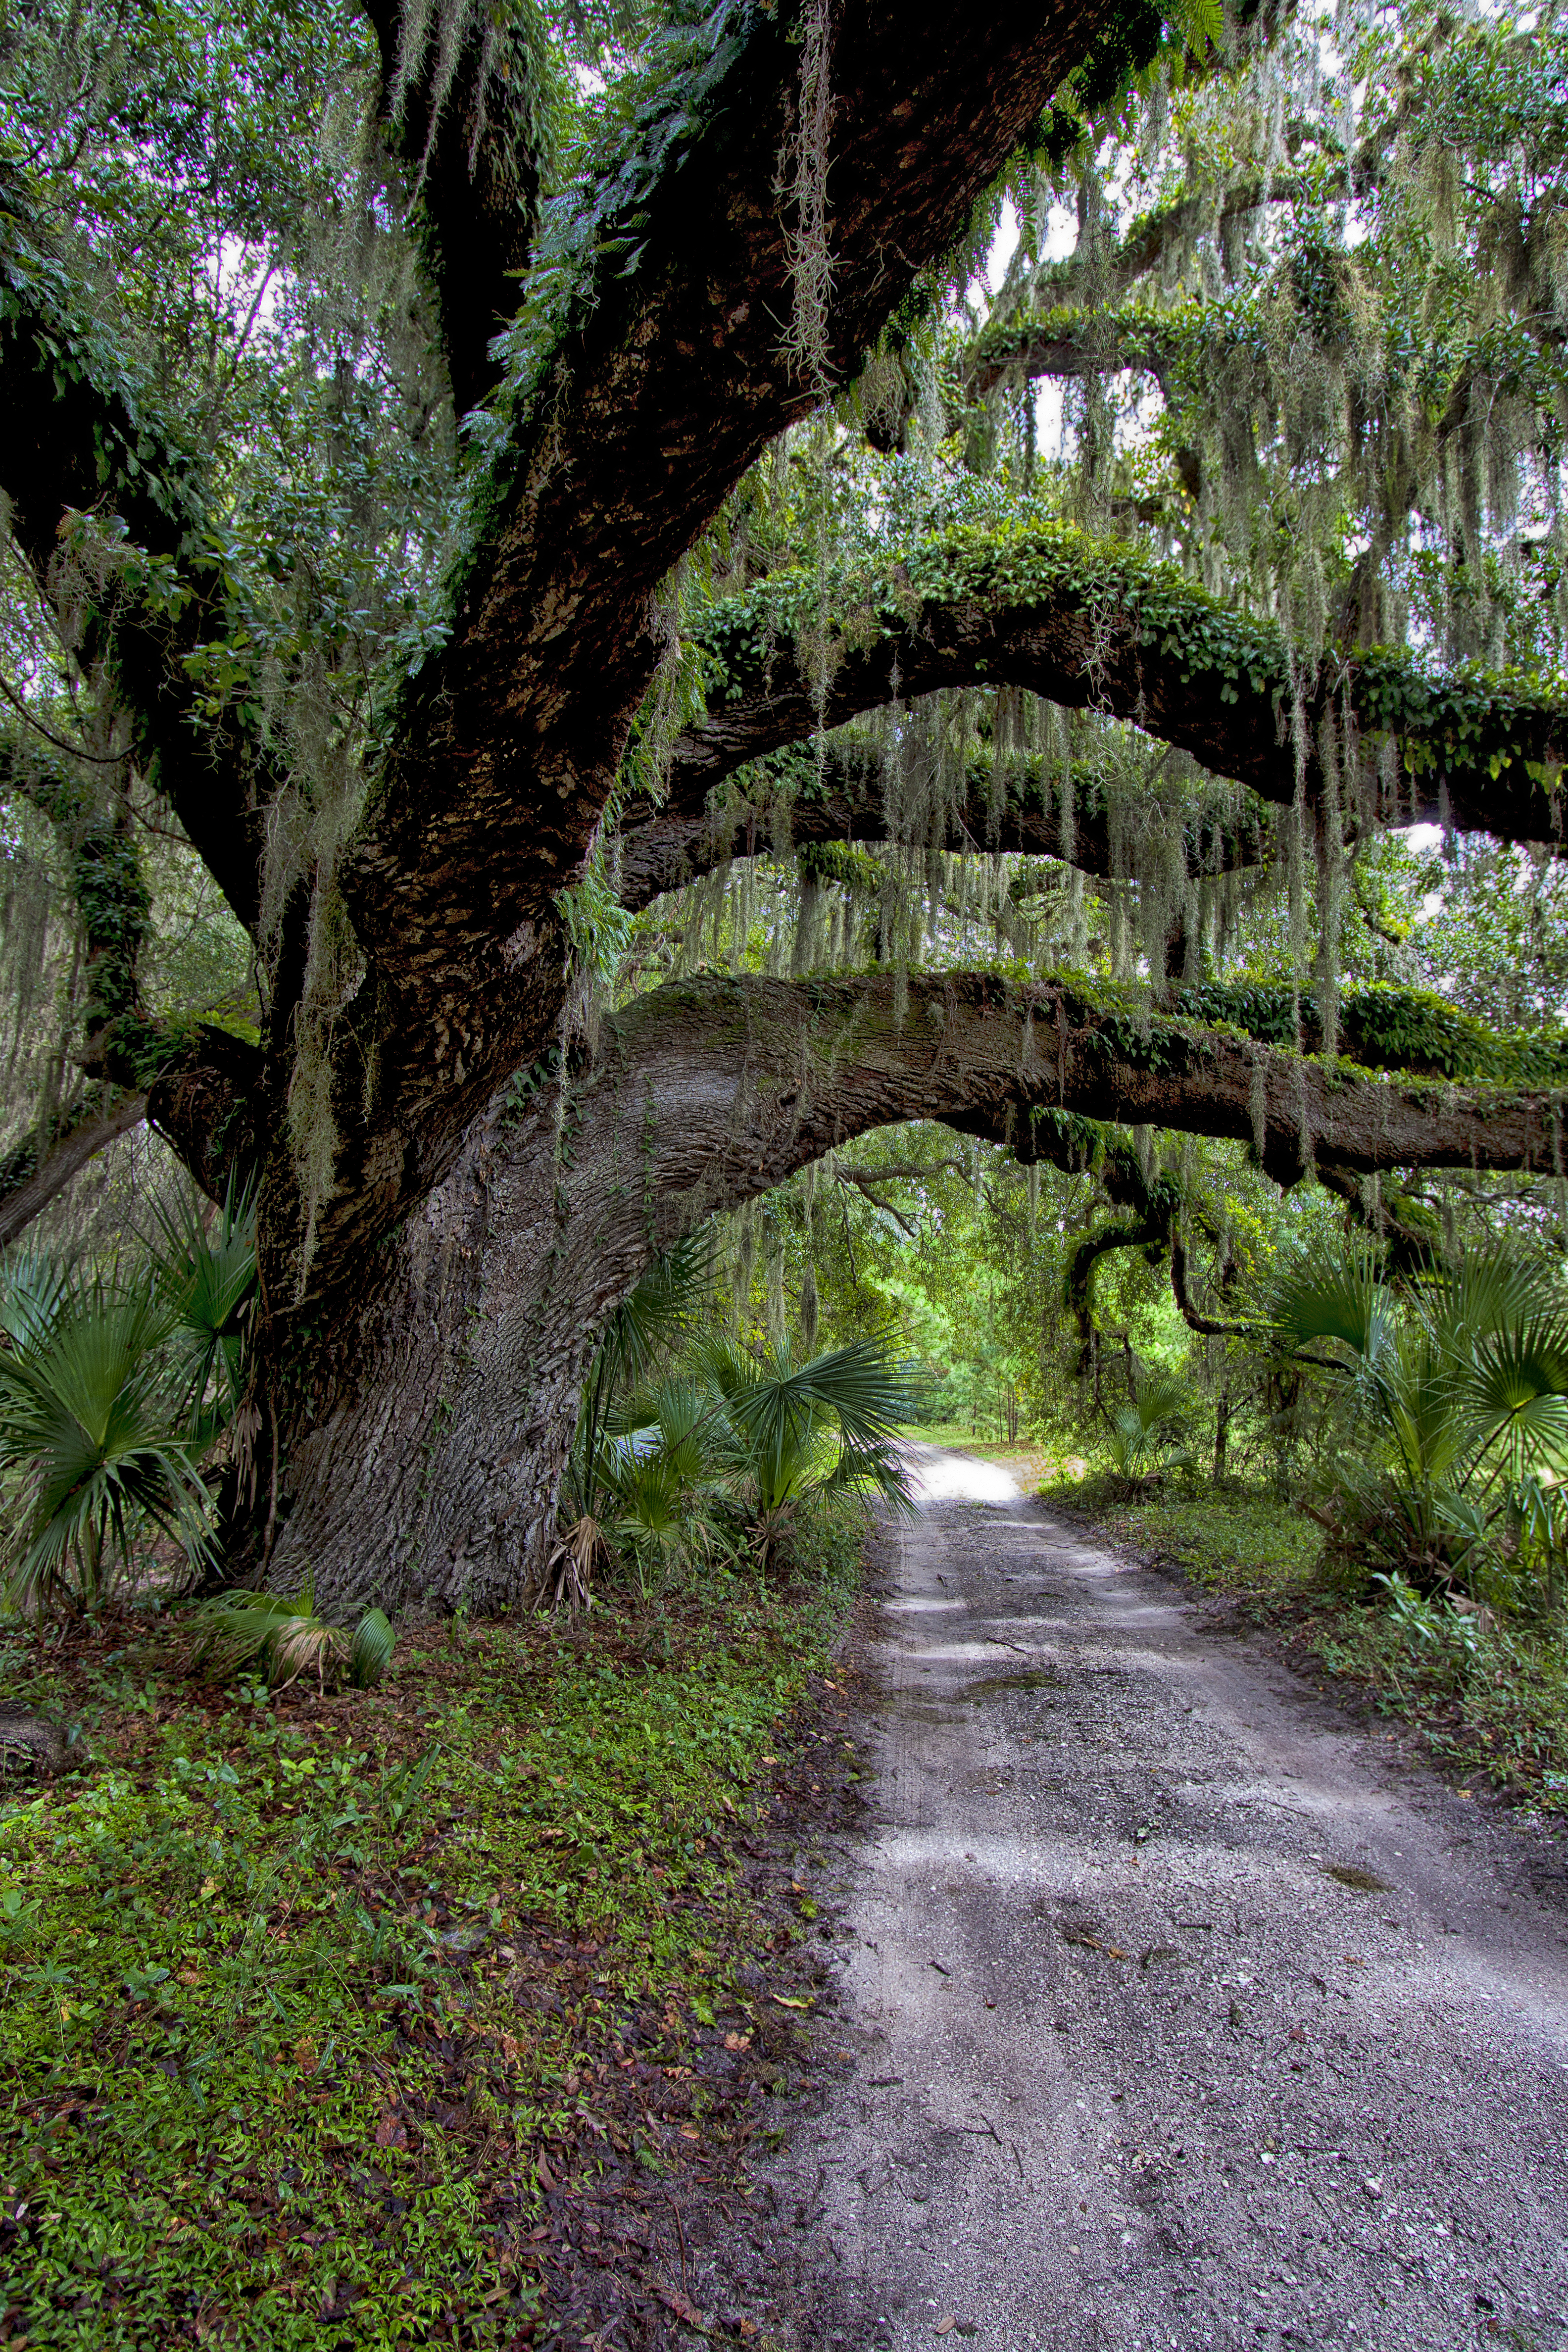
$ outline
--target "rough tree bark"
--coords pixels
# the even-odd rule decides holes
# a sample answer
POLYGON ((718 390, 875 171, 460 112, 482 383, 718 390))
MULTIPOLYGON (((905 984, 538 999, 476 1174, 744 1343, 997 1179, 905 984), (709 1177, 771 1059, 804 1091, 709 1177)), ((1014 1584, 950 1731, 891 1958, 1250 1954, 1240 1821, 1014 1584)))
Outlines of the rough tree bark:
MULTIPOLYGON (((553 326, 517 373, 471 485, 471 533, 430 622, 431 651, 379 710, 374 766, 349 837, 300 880, 278 937, 259 941, 268 813, 296 785, 247 702, 202 708, 190 656, 226 626, 226 588, 208 552, 208 470, 129 367, 47 239, 30 236, 22 176, 0 178, 0 464, 17 546, 47 594, 72 509, 124 525, 133 554, 80 618, 84 656, 268 965, 271 993, 258 1054, 214 1044, 151 1090, 150 1111, 209 1186, 247 1136, 262 1156, 257 1537, 277 1571, 310 1564, 326 1591, 506 1599, 525 1586, 543 1543, 578 1372, 601 1314, 656 1242, 868 1125, 926 1115, 1037 1151, 1067 1111, 1246 1136, 1262 1118, 1265 1163, 1286 1178, 1301 1166, 1302 1136, 1350 1170, 1431 1161, 1518 1165, 1542 1148, 1538 1106, 1444 1104, 1394 1087, 1345 1087, 1236 1042, 1176 1037, 1151 1062, 1145 1028, 1040 994, 1001 1013, 983 981, 911 987, 906 1014, 884 980, 787 993, 664 991, 610 1027, 603 1058, 572 1076, 560 1121, 544 1099, 498 1112, 498 1092, 548 1055, 566 992, 563 891, 582 877, 662 650, 655 595, 759 452, 854 370, 918 277, 952 249, 986 189, 1112 11, 1111 0, 998 0, 953 39, 951 10, 911 0, 833 0, 827 226, 834 292, 822 350, 804 367, 784 351, 795 221, 778 195, 800 89, 801 8, 727 0, 653 81, 622 152, 583 186, 553 326), (324 1107, 326 1179, 308 1176, 289 1127, 302 1102, 324 1107), (352 940, 318 1002, 309 998, 309 934, 352 940)), ((740 764, 873 703, 984 676, 1121 712, 1279 803, 1295 792, 1277 719, 1288 649, 1128 551, 1005 535, 910 554, 826 630, 809 582, 794 609, 833 656, 826 680, 786 643, 775 587, 712 618, 713 718, 677 747, 668 818, 701 818, 709 788, 740 764)), ((391 62, 391 16, 378 1, 392 151, 428 156, 416 224, 460 400, 492 379, 487 332, 526 252, 539 173, 528 58, 483 89, 485 44, 463 49, 444 116, 432 58, 391 62)), ((1320 681, 1403 741, 1424 793, 1449 796, 1456 819, 1533 840, 1555 825, 1537 780, 1559 764, 1563 712, 1548 698, 1468 681, 1439 690, 1392 658, 1320 681)))
POLYGON ((985 975, 791 983, 711 976, 666 984, 605 1025, 597 1055, 508 1108, 498 1099, 455 1172, 412 1222, 379 1297, 379 1322, 338 1349, 324 1336, 312 1357, 322 1381, 310 1434, 284 1463, 269 1569, 283 1582, 310 1570, 331 1605, 506 1607, 535 1590, 543 1576, 584 1370, 605 1316, 658 1250, 859 1134, 919 1118, 1011 1145, 1017 1156, 1074 1166, 1083 1151, 1083 1120, 1124 1120, 1262 1142, 1263 1164, 1284 1182, 1302 1173, 1304 1134, 1323 1161, 1349 1173, 1404 1166, 1551 1164, 1551 1103, 1527 1095, 1363 1078, 1340 1086, 1321 1068, 1231 1034, 1156 1016, 1146 1034, 1064 987, 1016 988, 985 975))

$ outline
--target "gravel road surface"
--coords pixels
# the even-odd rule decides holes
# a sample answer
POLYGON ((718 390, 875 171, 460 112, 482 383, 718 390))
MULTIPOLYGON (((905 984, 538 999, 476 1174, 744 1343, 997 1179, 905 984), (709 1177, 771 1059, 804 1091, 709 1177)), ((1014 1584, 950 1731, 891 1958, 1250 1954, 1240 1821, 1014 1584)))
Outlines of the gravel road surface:
POLYGON ((923 1449, 924 1509, 900 1532, 877 1664, 875 1825, 851 1861, 839 2003, 820 2032, 850 2063, 758 2178, 746 2263, 772 2307, 763 2342, 860 2347, 974 2338, 993 2347, 1354 2347, 1385 2352, 1498 2344, 1568 2352, 1568 1893, 1560 1843, 1448 1788, 1278 1664, 1264 1646, 1205 1629, 1194 1603, 1025 1499, 1000 1470, 923 1449))

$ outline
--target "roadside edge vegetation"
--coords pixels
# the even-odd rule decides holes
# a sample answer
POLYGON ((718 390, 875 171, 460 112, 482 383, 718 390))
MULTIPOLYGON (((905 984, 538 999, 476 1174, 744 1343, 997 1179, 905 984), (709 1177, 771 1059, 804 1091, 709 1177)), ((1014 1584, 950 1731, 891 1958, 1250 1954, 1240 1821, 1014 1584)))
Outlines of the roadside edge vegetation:
POLYGON ((1224 1490, 1198 1481, 1130 1497, 1116 1475, 1091 1471, 1077 1478, 1045 1478, 1038 1490, 1054 1507, 1066 1507, 1161 1570, 1174 1570, 1203 1594, 1231 1602, 1247 1622, 1274 1633, 1297 1670, 1364 1696, 1379 1715, 1411 1725, 1426 1750, 1467 1787, 1493 1789, 1541 1813, 1568 1816, 1568 1660, 1556 1633, 1487 1609, 1456 1610, 1406 1590, 1368 1597, 1346 1593, 1344 1568, 1333 1543, 1306 1513, 1261 1486, 1224 1490))
POLYGON ((647 1601, 611 1591, 587 1626, 535 1617, 400 1631, 395 1668, 374 1694, 247 1678, 218 1691, 171 1671, 190 1636, 186 1612, 122 1608, 40 1644, 20 1625, 0 1638, 0 1691, 79 1727, 73 1765, 52 1783, 0 1780, 1 2276, 7 2342, 98 2352, 206 2340, 268 2347, 489 2346, 542 2340, 551 2195, 567 2185, 655 2184, 694 2160, 724 2168, 769 2121, 784 2074, 770 2062, 815 2003, 814 1906, 786 1866, 782 1924, 774 1873, 756 1869, 776 1764, 787 1765, 856 1590, 868 1517, 848 1500, 802 1527, 787 1572, 763 1582, 718 1566, 647 1601))

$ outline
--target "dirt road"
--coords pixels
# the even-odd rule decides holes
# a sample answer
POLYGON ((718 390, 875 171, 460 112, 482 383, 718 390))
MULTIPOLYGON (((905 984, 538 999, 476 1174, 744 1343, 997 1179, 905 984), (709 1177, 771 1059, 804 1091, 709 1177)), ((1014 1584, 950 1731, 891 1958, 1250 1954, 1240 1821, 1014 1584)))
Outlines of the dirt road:
POLYGON ((1562 2352, 1568 2347, 1568 1907, 1561 1845, 1414 1769, 1249 1644, 1202 1630, 1191 1603, 1024 1499, 1000 1471, 931 1453, 922 1516, 900 1534, 879 1659, 878 1824, 852 1862, 842 2006, 823 2032, 853 2063, 762 2176, 751 2259, 771 2269, 769 2336, 800 2345, 922 2345, 954 2336, 1009 2348, 1352 2346, 1387 2352, 1501 2343, 1562 2352))

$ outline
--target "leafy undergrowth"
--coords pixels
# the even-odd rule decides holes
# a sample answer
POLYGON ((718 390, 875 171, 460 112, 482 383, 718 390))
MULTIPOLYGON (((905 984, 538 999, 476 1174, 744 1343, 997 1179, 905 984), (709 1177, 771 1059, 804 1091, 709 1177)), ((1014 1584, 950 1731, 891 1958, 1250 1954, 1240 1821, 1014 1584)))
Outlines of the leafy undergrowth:
MULTIPOLYGON (((43 1652, 20 1637, 0 1653, 0 1688, 82 1727, 82 1766, 51 1784, 0 1787, 0 2034, 1 2339, 12 2347, 542 2345, 577 2341, 566 2306, 615 2306, 583 2278, 637 2267, 658 2241, 636 2214, 693 2174, 729 2179, 747 2138, 766 2129, 826 1964, 810 1948, 815 1906, 770 1834, 770 1811, 794 1802, 789 1847, 826 1790, 853 1803, 854 1757, 820 1715, 825 1666, 854 1585, 863 1529, 858 1521, 792 1586, 710 1580, 700 1593, 645 1606, 605 1601, 584 1630, 529 1618, 405 1633, 392 1678, 375 1693, 204 1691, 176 1672, 183 1628, 133 1611, 43 1652)), ((680 2291, 644 2274, 641 2288, 676 2310, 680 2291)))
POLYGON ((1299 1510, 1262 1491, 1175 1486, 1128 1502, 1110 1481, 1047 1488, 1052 1502, 1066 1502, 1113 1538, 1274 1629, 1289 1654, 1304 1670, 1352 1684, 1384 1714, 1414 1725, 1425 1745, 1465 1782, 1489 1786, 1544 1812, 1568 1812, 1568 1657, 1563 1627, 1519 1617, 1465 1622, 1442 1610, 1415 1608, 1396 1615, 1382 1600, 1354 1601, 1333 1590, 1333 1564, 1324 1559, 1322 1531, 1299 1510))
POLYGON ((1122 1542, 1179 1568, 1194 1584, 1254 1604, 1300 1594, 1313 1587, 1322 1544, 1321 1532, 1303 1514, 1264 1492, 1167 1483, 1133 1500, 1127 1500, 1122 1483, 1103 1475, 1097 1480, 1053 1486, 1047 1490, 1051 1500, 1068 1502, 1122 1542))

